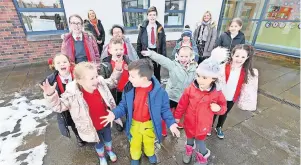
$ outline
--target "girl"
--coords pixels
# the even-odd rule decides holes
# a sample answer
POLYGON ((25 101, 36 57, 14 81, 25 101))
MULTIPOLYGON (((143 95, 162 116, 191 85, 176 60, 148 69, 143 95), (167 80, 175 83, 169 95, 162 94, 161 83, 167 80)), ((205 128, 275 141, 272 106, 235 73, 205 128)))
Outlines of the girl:
POLYGON ((214 21, 212 21, 212 15, 210 11, 206 11, 203 16, 201 22, 197 24, 197 27, 193 34, 194 38, 194 41, 196 41, 198 49, 198 53, 200 57, 198 63, 198 64, 202 62, 205 58, 207 58, 211 55, 211 51, 213 50, 216 40, 217 36, 217 32, 216 25, 214 21))
POLYGON ((235 18, 230 22, 228 31, 221 34, 219 38, 217 39, 216 43, 216 47, 219 46, 227 48, 231 51, 236 45, 241 44, 245 44, 245 38, 244 33, 240 31, 243 25, 242 22, 243 21, 239 18, 235 18))
POLYGON ((83 32, 83 19, 78 15, 71 15, 69 18, 69 23, 71 32, 67 34, 63 34, 62 36, 63 40, 61 49, 61 53, 67 55, 70 59, 70 60, 76 64, 85 61, 97 63, 99 63, 100 59, 100 57, 98 47, 95 38, 91 35, 85 32, 83 32))
MULTIPOLYGON (((149 8, 147 12, 147 16, 148 20, 144 21, 142 25, 141 24, 137 42, 137 51, 139 58, 143 58, 142 54, 141 53, 142 50, 147 50, 147 48, 156 52, 161 55, 166 56, 166 37, 163 26, 155 19, 157 19, 157 15, 158 13, 156 7, 153 6, 149 8)), ((153 61, 154 67, 154 73, 155 77, 159 80, 159 83, 161 81, 160 70, 161 66, 153 61)))
MULTIPOLYGON (((49 60, 49 63, 50 69, 54 70, 54 72, 46 78, 51 86, 55 83, 58 83, 55 89, 60 97, 61 97, 61 93, 62 95, 66 89, 66 85, 67 83, 72 81, 73 80, 73 76, 71 72, 72 71, 72 67, 68 57, 62 54, 58 54, 54 56, 52 60, 49 60)), ((78 146, 82 147, 83 145, 84 147, 85 143, 79 136, 78 132, 72 119, 69 111, 65 111, 61 113, 57 113, 57 117, 59 129, 62 135, 71 138, 70 133, 68 127, 69 126, 70 126, 74 133, 77 140, 78 146)))
POLYGON ((99 53, 100 54, 101 54, 105 40, 105 32, 102 24, 100 20, 98 19, 97 18, 95 12, 93 10, 89 10, 88 13, 88 20, 85 25, 85 31, 88 31, 92 33, 96 39, 97 45, 98 45, 99 53))
POLYGON ((182 33, 181 37, 177 42, 175 47, 172 53, 172 55, 174 58, 179 49, 183 46, 187 46, 192 47, 195 59, 194 60, 196 63, 199 59, 198 50, 197 46, 195 42, 196 41, 192 39, 192 31, 191 31, 189 26, 187 25, 186 24, 185 28, 182 33))
POLYGON ((74 71, 74 81, 68 83, 65 93, 63 93, 60 99, 57 92, 55 89, 57 83, 50 85, 47 79, 40 87, 43 89, 45 98, 51 106, 53 111, 60 113, 64 111, 69 110, 72 118, 78 130, 79 135, 84 141, 91 142, 97 142, 95 146, 96 151, 99 157, 100 165, 107 165, 107 160, 106 162, 104 151, 109 155, 111 161, 115 162, 117 158, 115 154, 112 150, 112 144, 111 131, 109 126, 105 127, 102 123, 100 117, 108 115, 107 109, 112 109, 116 107, 116 105, 108 87, 116 87, 116 78, 119 77, 122 70, 120 61, 117 63, 114 72, 110 78, 105 80, 100 75, 98 77, 97 68, 94 64, 87 62, 83 62, 76 65, 74 71))
MULTIPOLYGON (((254 48, 249 45, 241 44, 234 47, 232 54, 229 62, 223 67, 221 71, 221 75, 219 78, 219 82, 222 88, 223 93, 227 101, 227 112, 223 115, 219 116, 217 125, 215 129, 218 137, 223 140, 224 134, 222 130, 223 125, 226 120, 228 114, 232 108, 235 102, 238 102, 238 106, 240 109, 253 111, 256 110, 257 102, 258 78, 258 73, 257 69, 253 69, 252 61, 254 53, 254 48)), ((214 121, 216 117, 215 115, 214 121)))
MULTIPOLYGON (((178 104, 178 102, 185 88, 189 86, 189 85, 193 80, 195 76, 195 72, 197 67, 197 63, 195 62, 194 61, 194 54, 192 49, 188 46, 184 46, 179 49, 177 53, 174 61, 172 61, 168 58, 156 53, 157 52, 151 51, 142 51, 142 55, 150 57, 152 60, 161 65, 169 71, 169 79, 166 86, 166 90, 168 94, 169 97, 170 107, 173 113, 178 104)), ((162 119, 162 136, 167 136, 166 124, 162 119)), ((183 128, 182 124, 178 123, 179 128, 183 128)))
MULTIPOLYGON (((179 101, 177 108, 175 112, 175 116, 176 122, 180 122, 179 121, 184 114, 184 128, 187 138, 187 142, 185 147, 186 151, 183 157, 183 163, 190 163, 192 157, 194 144, 196 144, 196 161, 195 165, 207 164, 210 154, 210 150, 207 149, 205 144, 206 134, 210 131, 213 119, 214 114, 224 114, 226 111, 226 101, 221 91, 217 90, 215 82, 219 75, 220 67, 220 63, 213 58, 210 58, 203 61, 198 67, 196 71, 196 80, 187 88, 185 90, 179 101)), ((227 56, 227 50, 222 48, 216 48, 217 55, 225 57, 227 56)))

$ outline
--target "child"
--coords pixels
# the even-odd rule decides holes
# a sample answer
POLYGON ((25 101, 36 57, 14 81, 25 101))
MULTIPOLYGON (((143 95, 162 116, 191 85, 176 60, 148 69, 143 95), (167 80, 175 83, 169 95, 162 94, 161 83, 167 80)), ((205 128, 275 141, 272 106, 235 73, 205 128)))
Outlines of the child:
POLYGON ((200 23, 198 23, 193 35, 194 37, 194 41, 196 41, 200 58, 199 59, 198 64, 202 62, 202 61, 210 56, 213 49, 214 48, 217 37, 217 33, 216 24, 213 20, 212 22, 212 15, 210 11, 206 11, 203 16, 200 23))
POLYGON ((107 124, 117 118, 127 115, 126 130, 126 134, 130 141, 130 152, 132 160, 130 165, 139 165, 139 160, 142 153, 142 145, 143 143, 145 155, 149 157, 150 163, 157 163, 157 159, 155 153, 155 138, 161 143, 161 134, 162 130, 161 125, 161 118, 165 121, 173 134, 179 137, 180 133, 177 128, 177 124, 176 124, 169 107, 167 94, 153 75, 153 67, 151 62, 146 59, 139 59, 141 60, 133 61, 128 67, 130 76, 129 81, 124 90, 122 99, 118 106, 111 112, 109 112, 108 116, 102 118, 106 120, 102 121, 107 124))
POLYGON ((61 112, 69 110, 72 118, 78 130, 79 135, 84 141, 91 142, 98 142, 95 146, 96 151, 99 157, 100 165, 107 165, 107 162, 105 158, 104 151, 109 155, 111 161, 115 162, 118 158, 112 150, 112 140, 110 127, 107 127, 101 123, 102 119, 99 118, 108 114, 107 108, 114 109, 116 105, 108 87, 116 87, 116 78, 120 76, 122 70, 120 61, 116 66, 115 70, 110 78, 105 80, 100 76, 98 76, 97 69, 94 63, 86 62, 81 62, 75 66, 74 73, 74 81, 67 84, 66 90, 59 99, 58 93, 55 89, 56 83, 51 86, 47 79, 40 87, 43 89, 45 98, 55 112, 61 112))
MULTIPOLYGON (((159 54, 166 56, 166 38, 163 26, 156 20, 158 12, 157 11, 156 7, 153 6, 149 8, 147 12, 147 16, 148 20, 144 21, 142 25, 141 24, 137 42, 137 51, 139 58, 143 58, 142 54, 141 53, 142 50, 147 50, 147 48, 156 52, 159 54)), ((160 70, 161 66, 153 61, 154 67, 154 73, 155 77, 159 80, 159 83, 161 81, 160 70)))
POLYGON ((239 18, 235 18, 230 22, 228 31, 221 34, 219 38, 217 39, 216 43, 216 47, 219 46, 227 48, 231 51, 236 45, 241 44, 245 44, 245 38, 244 33, 240 31, 242 28, 243 24, 241 19, 239 18))
MULTIPOLYGON (((66 89, 66 85, 67 83, 72 81, 73 80, 73 76, 71 72, 72 71, 72 67, 69 59, 66 55, 60 54, 58 54, 53 57, 53 59, 49 60, 50 69, 54 70, 54 72, 46 78, 51 86, 55 83, 58 83, 55 89, 60 97, 61 97, 61 93, 62 95, 66 89)), ((82 147, 83 145, 84 147, 85 143, 80 137, 74 123, 72 119, 69 111, 65 111, 61 113, 57 113, 57 117, 59 129, 62 135, 71 138, 70 133, 68 127, 69 126, 70 126, 74 133, 77 140, 78 146, 82 147)))
MULTIPOLYGON (((169 98, 170 108, 173 113, 176 108, 179 100, 185 88, 189 86, 190 83, 194 80, 195 76, 195 72, 197 67, 197 63, 195 62, 194 61, 194 54, 192 49, 188 46, 181 46, 183 47, 179 48, 174 61, 172 61, 168 58, 158 54, 156 52, 152 51, 142 51, 142 55, 150 57, 151 59, 166 68, 169 72, 169 79, 166 86, 166 90, 168 94, 169 98)), ((164 137, 167 136, 166 125, 164 121, 162 121, 162 134, 164 137)), ((183 128, 182 124, 178 123, 179 128, 183 128)))
MULTIPOLYGON (((125 86, 128 81, 129 75, 127 68, 130 61, 128 57, 129 56, 124 56, 124 53, 123 40, 118 38, 112 38, 109 44, 109 48, 108 50, 111 55, 111 56, 106 57, 101 64, 100 69, 100 74, 105 78, 109 78, 111 75, 115 67, 115 63, 118 61, 122 61, 123 65, 123 71, 120 78, 118 82, 117 88, 111 90, 113 96, 117 105, 120 101, 121 100, 122 92, 125 86)), ((124 128, 117 124, 116 126, 117 130, 121 132, 124 128)))
MULTIPOLYGON (((232 52, 232 55, 229 62, 223 67, 221 71, 221 75, 219 79, 222 89, 224 95, 227 101, 227 112, 223 115, 219 116, 217 125, 215 129, 218 137, 223 140, 224 134, 222 130, 223 125, 226 119, 228 114, 232 108, 235 102, 238 102, 238 106, 240 109, 253 111, 256 110, 257 102, 258 78, 258 73, 257 69, 253 69, 252 62, 253 57, 254 53, 254 48, 249 45, 240 44, 235 47, 232 52)), ((215 115, 214 119, 217 117, 215 115)))
POLYGON ((189 26, 187 25, 186 25, 184 30, 183 31, 180 39, 178 40, 176 45, 174 49, 173 48, 172 57, 175 57, 176 53, 179 52, 179 49, 184 46, 188 46, 192 48, 193 49, 194 57, 195 57, 194 60, 196 62, 198 62, 199 58, 198 50, 197 46, 195 42, 196 41, 192 39, 192 31, 191 31, 189 26))
MULTIPOLYGON (((204 60, 198 67, 196 71, 196 79, 184 92, 180 99, 179 103, 175 112, 175 118, 178 123, 180 119, 184 114, 184 128, 187 138, 187 142, 185 147, 186 151, 183 157, 183 163, 190 163, 192 157, 194 144, 196 144, 196 162, 194 165, 208 164, 208 158, 210 155, 210 151, 206 147, 205 141, 207 133, 210 132, 214 114, 224 114, 226 111, 226 101, 221 91, 217 90, 215 82, 219 75, 220 67, 220 63, 212 58, 204 60)), ((219 53, 217 54, 223 56, 227 56, 227 50, 220 48, 216 48, 219 53)))

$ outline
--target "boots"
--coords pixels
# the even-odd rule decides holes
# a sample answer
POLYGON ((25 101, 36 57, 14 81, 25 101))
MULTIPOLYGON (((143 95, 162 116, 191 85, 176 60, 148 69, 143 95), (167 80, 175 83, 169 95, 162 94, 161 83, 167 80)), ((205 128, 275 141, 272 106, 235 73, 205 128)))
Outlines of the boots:
POLYGON ((210 155, 210 150, 207 149, 207 154, 204 155, 204 157, 201 153, 197 152, 196 153, 196 163, 193 165, 207 165, 208 163, 208 159, 210 155))
POLYGON ((82 147, 87 143, 81 139, 78 134, 76 135, 75 135, 77 142, 77 143, 79 147, 82 147))
POLYGON ((190 163, 194 149, 193 150, 193 146, 187 145, 185 147, 186 151, 184 155, 183 156, 183 162, 187 164, 190 163))
POLYGON ((103 147, 100 149, 95 148, 99 158, 100 165, 107 165, 107 163, 104 153, 104 147, 103 147))
POLYGON ((112 150, 112 141, 108 142, 105 142, 105 148, 106 152, 109 156, 111 161, 114 162, 118 161, 117 160, 117 156, 116 155, 112 150))
POLYGON ((149 162, 152 164, 156 164, 157 162, 157 158, 155 154, 152 156, 147 157, 149 158, 149 162))

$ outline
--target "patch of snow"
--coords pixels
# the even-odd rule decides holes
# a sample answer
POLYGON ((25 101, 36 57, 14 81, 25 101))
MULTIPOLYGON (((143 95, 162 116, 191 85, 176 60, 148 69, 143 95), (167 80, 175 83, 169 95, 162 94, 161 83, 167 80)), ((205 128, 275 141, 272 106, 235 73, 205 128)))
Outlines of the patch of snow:
POLYGON ((259 153, 257 151, 253 150, 252 150, 251 154, 253 155, 257 155, 259 153))
POLYGON ((11 165, 19 165, 23 162, 26 162, 31 165, 43 165, 43 158, 46 154, 47 150, 47 146, 44 142, 40 145, 30 149, 23 151, 16 151, 17 148, 23 144, 25 144, 24 140, 24 136, 37 132, 37 136, 45 133, 46 126, 35 128, 42 122, 46 122, 45 119, 52 112, 46 109, 46 103, 44 99, 40 100, 29 100, 25 97, 15 92, 15 99, 11 100, 10 102, 12 105, 4 107, 0 107, 0 136, 0 149, 1 147, 0 156, 0 164, 11 165), (27 158, 21 162, 16 158, 22 154, 28 154, 27 158), (15 137, 12 136, 17 134, 21 134, 19 136, 15 137), (17 122, 19 121, 19 127, 17 122), (15 132, 12 134, 13 130, 15 132))

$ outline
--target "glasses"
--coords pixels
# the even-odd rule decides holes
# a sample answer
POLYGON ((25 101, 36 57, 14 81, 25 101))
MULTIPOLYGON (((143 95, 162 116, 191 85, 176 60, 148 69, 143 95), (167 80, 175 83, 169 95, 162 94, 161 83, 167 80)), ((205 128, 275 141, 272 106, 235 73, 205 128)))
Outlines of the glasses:
POLYGON ((70 22, 71 25, 81 26, 83 24, 80 22, 76 23, 74 22, 70 22))

